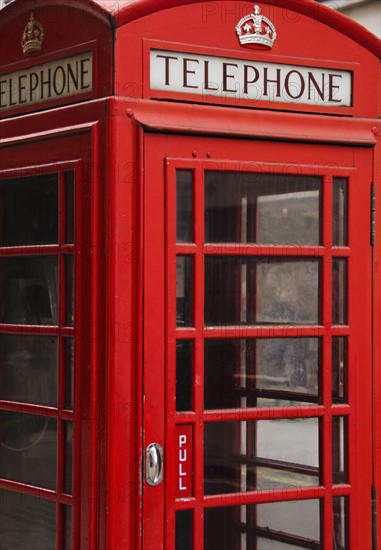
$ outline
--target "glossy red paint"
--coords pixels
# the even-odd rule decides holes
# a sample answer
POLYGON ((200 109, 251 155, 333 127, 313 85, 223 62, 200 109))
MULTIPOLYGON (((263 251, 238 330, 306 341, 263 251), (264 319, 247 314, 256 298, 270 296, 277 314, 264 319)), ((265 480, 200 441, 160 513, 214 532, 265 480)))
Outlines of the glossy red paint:
MULTIPOLYGON (((124 25, 141 18, 167 9, 191 4, 204 3, 209 14, 224 16, 232 13, 236 16, 237 12, 246 15, 248 6, 235 0, 228 0, 220 2, 213 0, 174 0, 164 0, 159 3, 154 0, 121 0, 117 2, 110 0, 92 0, 92 4, 98 4, 115 18, 118 26, 124 25)), ((285 13, 292 12, 303 14, 325 24, 346 35, 355 37, 356 41, 377 56, 381 56, 381 48, 378 38, 365 28, 361 27, 352 20, 324 5, 317 4, 314 0, 291 0, 286 2, 282 0, 275 0, 271 2, 266 0, 262 3, 282 8, 285 13)), ((291 21, 294 16, 290 14, 291 21)))
MULTIPOLYGON (((95 76, 92 93, 0 111, 0 177, 40 170, 74 168, 78 176, 75 248, 62 243, 44 248, 44 254, 76 252, 76 327, 44 327, 44 334, 77 337, 76 411, 0 401, 0 409, 37 414, 59 419, 57 474, 61 484, 63 476, 63 421, 75 420, 74 497, 0 479, 0 487, 57 502, 57 550, 62 550, 63 505, 73 505, 73 550, 175 549, 175 513, 193 509, 193 550, 203 550, 205 510, 222 506, 320 498, 323 511, 322 544, 326 550, 332 548, 332 496, 350 497, 349 545, 354 548, 372 547, 370 487, 377 489, 378 530, 381 534, 381 380, 378 366, 381 360, 380 215, 376 219, 376 244, 369 247, 370 183, 375 184, 377 209, 381 209, 381 125, 380 40, 354 22, 311 0, 266 0, 260 4, 276 25, 278 39, 271 52, 240 47, 235 34, 235 23, 253 7, 248 2, 181 0, 81 0, 15 0, 1 12, 0 33, 1 75, 92 50, 95 76), (254 171, 258 162, 264 170, 284 168, 323 176, 327 190, 332 188, 332 176, 349 177, 349 247, 332 248, 330 215, 324 217, 322 246, 300 248, 239 245, 204 244, 203 169, 254 171), (353 107, 341 109, 270 103, 228 105, 214 98, 203 104, 199 96, 151 92, 149 85, 149 48, 155 46, 170 50, 303 65, 349 68, 354 74, 353 107), (320 337, 324 343, 321 401, 313 406, 287 409, 205 410, 203 378, 204 340, 215 338, 302 336, 320 337), (307 328, 291 327, 204 327, 204 257, 235 254, 244 255, 314 256, 322 262, 323 322, 307 328), (204 495, 204 424, 244 420, 311 418, 321 422, 321 481, 317 487, 220 495, 204 495), (192 170, 195 176, 194 243, 176 244, 176 169, 192 170), (194 326, 176 328, 176 254, 194 257, 194 326), (331 400, 330 343, 331 336, 351 336, 348 403, 334 405, 331 400), (349 259, 349 325, 331 328, 331 256, 349 259), (193 341, 193 411, 176 413, 176 340, 193 341), (348 418, 349 483, 332 484, 332 417, 348 418), (150 488, 144 481, 144 448, 155 440, 165 448, 164 483, 150 488), (31 11, 44 26, 44 47, 41 55, 25 58, 19 42, 31 11), (184 498, 179 489, 179 436, 192 437, 191 462, 192 485, 184 498)), ((1 324, 0 333, 21 333, 41 330, 1 324)), ((323 211, 333 211, 329 191, 324 192, 323 211)), ((59 400, 62 404, 64 371, 61 355, 59 400)), ((18 247, 0 251, 0 255, 20 255, 18 247)), ((61 302, 65 299, 65 287, 60 283, 61 302)))
POLYGON ((3 11, 1 20, 2 28, 0 39, 0 46, 2 53, 1 74, 5 75, 18 71, 26 70, 30 67, 38 66, 52 61, 74 56, 79 53, 92 52, 94 63, 94 85, 92 90, 81 95, 46 101, 40 104, 16 106, 11 109, 0 109, 0 118, 21 114, 32 111, 65 105, 107 96, 112 94, 113 62, 113 37, 110 21, 106 14, 89 3, 84 10, 78 3, 69 1, 59 2, 44 2, 38 3, 28 0, 24 2, 14 2, 3 11), (41 54, 32 56, 22 55, 21 38, 32 11, 35 19, 43 24, 44 35, 41 54))
MULTIPOLYGON (((163 537, 168 547, 172 547, 176 511, 190 509, 194 511, 194 538, 199 546, 204 538, 202 526, 204 507, 269 502, 299 498, 321 498, 324 503, 324 548, 330 548, 332 543, 332 497, 356 493, 353 511, 356 518, 350 526, 350 536, 355 545, 370 544, 370 524, 369 503, 371 451, 371 434, 366 428, 371 420, 371 372, 355 375, 358 354, 369 362, 371 328, 369 314, 370 303, 371 257, 367 228, 356 222, 363 217, 368 218, 369 187, 361 191, 361 179, 371 180, 370 152, 355 148, 299 145, 299 152, 293 151, 293 144, 277 143, 276 147, 266 142, 256 141, 254 160, 251 142, 211 138, 149 135, 146 144, 147 166, 146 219, 158 218, 158 210, 167 212, 166 229, 162 227, 165 218, 159 217, 156 228, 147 232, 146 247, 153 241, 145 257, 145 279, 149 286, 149 274, 155 265, 155 281, 152 292, 162 285, 162 294, 167 293, 167 301, 156 301, 156 314, 167 318, 166 324, 159 323, 162 331, 154 335, 151 323, 145 337, 154 365, 162 360, 163 344, 167 350, 166 371, 163 390, 166 394, 166 427, 159 426, 151 433, 157 405, 158 383, 151 391, 150 384, 146 383, 146 417, 150 427, 147 441, 154 436, 166 441, 166 448, 178 445, 177 438, 184 426, 193 427, 193 441, 203 442, 203 422, 257 420, 316 416, 322 423, 322 458, 323 485, 309 489, 287 489, 287 495, 275 491, 214 496, 204 496, 203 450, 201 445, 194 444, 194 495, 186 499, 174 495, 177 479, 176 463, 169 455, 165 482, 167 497, 156 491, 156 512, 162 498, 167 508, 166 534, 161 531, 157 522, 147 521, 145 544, 149 547, 163 537), (350 175, 352 195, 349 199, 354 209, 350 226, 350 250, 332 250, 332 254, 350 258, 353 273, 349 277, 349 296, 359 295, 355 289, 358 268, 362 271, 363 300, 350 299, 349 326, 333 330, 329 329, 332 304, 331 254, 326 247, 303 251, 299 248, 278 251, 281 256, 305 254, 323 259, 323 325, 306 329, 286 327, 273 328, 257 327, 211 327, 209 334, 203 323, 204 254, 228 255, 247 254, 277 254, 276 249, 238 245, 205 245, 201 236, 203 209, 201 188, 204 170, 245 171, 258 170, 262 173, 273 170, 282 172, 282 163, 300 173, 324 175, 327 187, 332 177, 350 175), (327 344, 333 335, 352 334, 352 352, 348 405, 333 405, 331 401, 331 379, 323 374, 323 401, 319 407, 275 409, 203 411, 203 386, 195 382, 193 412, 176 413, 174 409, 175 378, 174 339, 190 339, 194 344, 194 381, 203 379, 203 342, 206 338, 299 336, 321 336, 327 344), (195 171, 195 244, 175 244, 174 193, 176 173, 178 169, 195 171), (176 328, 174 294, 175 276, 174 259, 176 254, 191 254, 195 261, 194 274, 195 282, 194 319, 193 328, 176 328), (349 440, 353 453, 350 458, 349 485, 332 486, 332 463, 329 450, 332 443, 331 420, 337 415, 358 419, 350 423, 349 440), (166 173, 159 178, 153 171, 165 159, 166 173), (155 404, 151 412, 148 407, 150 391, 154 393, 155 404), (163 239, 167 242, 165 259, 160 244, 163 239), (359 423, 364 427, 355 436, 359 423), (358 318, 360 303, 364 309, 358 318), (356 249, 363 251, 357 259, 356 249), (354 450, 355 440, 360 446, 354 450), (235 158, 230 160, 233 149, 235 158)), ((332 229, 332 221, 326 215, 323 230, 328 245, 332 229)), ((325 348, 323 361, 327 366, 330 362, 330 348, 325 348)), ((325 195, 324 209, 330 209, 329 190, 325 195)))

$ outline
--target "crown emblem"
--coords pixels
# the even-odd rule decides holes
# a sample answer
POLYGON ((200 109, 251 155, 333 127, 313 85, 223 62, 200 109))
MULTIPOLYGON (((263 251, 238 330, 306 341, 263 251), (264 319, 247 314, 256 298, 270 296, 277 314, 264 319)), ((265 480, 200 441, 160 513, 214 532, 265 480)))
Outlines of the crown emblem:
POLYGON ((254 13, 243 17, 236 26, 236 31, 240 41, 240 44, 244 45, 249 44, 256 44, 271 48, 276 40, 276 31, 274 26, 270 20, 261 14, 261 10, 258 5, 254 5, 254 13))
POLYGON ((42 25, 34 19, 34 15, 35 14, 31 13, 30 18, 24 30, 22 37, 21 43, 24 55, 28 55, 38 53, 41 49, 44 36, 43 29, 42 25))

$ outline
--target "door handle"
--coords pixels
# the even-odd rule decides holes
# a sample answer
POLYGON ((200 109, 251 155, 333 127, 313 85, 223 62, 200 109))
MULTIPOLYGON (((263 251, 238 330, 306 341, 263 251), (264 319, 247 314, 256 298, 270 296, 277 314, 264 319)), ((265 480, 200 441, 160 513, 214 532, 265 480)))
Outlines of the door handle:
POLYGON ((160 484, 163 478, 163 449, 160 444, 156 443, 152 443, 146 447, 146 482, 151 486, 156 486, 160 484))

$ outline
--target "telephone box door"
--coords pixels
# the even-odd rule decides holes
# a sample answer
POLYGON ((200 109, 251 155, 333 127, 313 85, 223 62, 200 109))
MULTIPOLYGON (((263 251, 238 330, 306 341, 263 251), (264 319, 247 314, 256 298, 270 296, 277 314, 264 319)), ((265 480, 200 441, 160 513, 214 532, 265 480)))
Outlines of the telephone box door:
POLYGON ((40 133, 36 140, 10 139, 1 150, 0 181, 0 468, 0 485, 1 547, 5 550, 17 548, 38 548, 42 550, 87 548, 89 539, 90 495, 90 436, 87 419, 89 412, 89 321, 81 312, 90 312, 90 294, 88 289, 91 284, 90 261, 82 261, 90 243, 91 179, 90 135, 80 134, 53 139, 40 133))
POLYGON ((145 144, 144 223, 144 547, 182 550, 323 548, 371 548, 371 487, 372 483, 371 408, 371 295, 372 281, 370 231, 371 152, 364 148, 172 136, 146 135, 145 144))

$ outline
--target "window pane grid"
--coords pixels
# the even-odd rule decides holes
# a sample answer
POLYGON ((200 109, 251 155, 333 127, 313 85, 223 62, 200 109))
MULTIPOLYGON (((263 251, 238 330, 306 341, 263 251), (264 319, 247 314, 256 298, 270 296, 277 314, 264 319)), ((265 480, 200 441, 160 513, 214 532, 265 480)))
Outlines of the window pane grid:
MULTIPOLYGON (((319 304, 321 308, 321 322, 305 327, 302 322, 295 327, 283 326, 278 336, 291 337, 297 332, 297 337, 322 336, 324 341, 320 370, 326 375, 320 379, 324 407, 315 406, 310 410, 300 406, 301 417, 307 418, 311 416, 324 417, 328 406, 328 411, 335 411, 336 407, 332 403, 332 377, 331 373, 332 355, 331 336, 349 336, 350 332, 349 326, 344 323, 340 326, 332 326, 332 255, 343 258, 350 256, 350 249, 347 245, 346 237, 341 237, 341 233, 346 233, 346 221, 340 221, 340 237, 337 243, 332 236, 335 229, 332 223, 333 209, 344 208, 334 203, 333 190, 333 181, 331 176, 325 176, 322 188, 321 207, 322 218, 321 233, 322 242, 313 246, 288 246, 276 245, 271 247, 271 256, 275 258, 296 257, 300 260, 314 258, 322 258, 321 279, 319 286, 319 304)), ((351 487, 342 486, 338 489, 332 486, 332 427, 326 427, 329 423, 322 421, 319 438, 323 460, 321 465, 323 482, 326 486, 324 496, 320 501, 321 515, 321 527, 323 540, 332 540, 332 507, 330 503, 333 494, 347 494, 351 487), (329 517, 331 523, 326 524, 329 517)), ((247 240, 241 229, 242 244, 220 244, 206 243, 200 238, 196 244, 197 250, 186 249, 179 244, 175 245, 176 254, 189 253, 203 258, 203 263, 209 258, 216 257, 227 258, 237 256, 256 257, 269 256, 269 247, 256 244, 246 244, 247 240)), ((228 337, 233 339, 263 337, 263 327, 243 326, 237 327, 238 322, 222 326, 217 323, 212 323, 203 329, 203 341, 228 337)), ((234 414, 243 421, 256 418, 266 420, 266 413, 257 417, 250 415, 256 410, 242 405, 245 411, 238 407, 227 412, 221 412, 221 417, 216 411, 204 412, 204 428, 211 419, 213 422, 234 420, 234 414)), ((195 187, 195 231, 203 227, 196 218, 199 211, 199 221, 203 218, 204 209, 202 193, 204 182, 200 176, 195 187)), ((199 375, 204 376, 204 363, 194 357, 194 367, 199 375)), ((177 328, 176 338, 194 340, 193 332, 185 333, 177 328)), ((204 286, 196 286, 194 300, 202 300, 200 293, 204 291, 204 286)), ((246 389, 243 385, 238 391, 241 397, 241 403, 244 403, 246 389)), ((336 414, 349 415, 350 409, 339 408, 336 414)), ((195 513, 195 531, 200 531, 200 520, 195 513)), ((304 547, 317 548, 321 546, 310 542, 304 547)), ((195 262, 195 279, 197 269, 201 270, 201 262, 195 262)), ((175 509, 184 509, 184 505, 178 501, 175 509)), ((246 317, 241 316, 240 321, 244 326, 247 322, 246 317)), ((281 418, 294 418, 288 411, 281 418)), ((204 478, 200 472, 196 485, 204 478)), ((188 503, 188 507, 193 509, 191 502, 196 503, 196 498, 188 503)), ((276 328, 269 332, 269 336, 278 337, 273 333, 276 328)), ((340 202, 347 207, 347 199, 345 195, 345 200, 340 202)), ((341 220, 347 215, 340 211, 341 220)), ((241 531, 247 530, 246 526, 241 526, 241 531)), ((269 419, 273 418, 269 410, 269 419)), ((304 498, 300 493, 297 498, 304 498)), ((281 499, 287 501, 288 496, 281 499)), ((196 329, 197 338, 200 334, 196 329)))
MULTIPOLYGON (((64 493, 72 482, 66 477, 71 474, 71 465, 68 470, 68 460, 73 460, 66 452, 73 453, 67 446, 65 425, 68 420, 71 426, 73 419, 73 411, 65 410, 67 390, 66 385, 73 375, 67 377, 64 345, 65 337, 74 335, 74 327, 67 325, 66 310, 66 300, 68 276, 65 257, 74 258, 74 170, 62 170, 57 173, 58 192, 56 198, 56 208, 58 212, 58 219, 56 236, 52 243, 39 245, 28 242, 26 247, 22 242, 10 246, 0 247, 0 257, 9 262, 8 258, 21 258, 21 262, 33 262, 37 258, 57 258, 56 277, 58 284, 56 295, 49 293, 49 299, 52 307, 51 322, 47 324, 40 317, 37 323, 7 323, 7 316, 0 325, 0 332, 4 335, 22 335, 39 338, 58 337, 58 360, 56 365, 57 375, 57 399, 55 407, 47 407, 25 402, 0 400, 0 410, 5 414, 21 414, 30 422, 39 419, 44 423, 54 422, 56 427, 55 458, 55 477, 54 488, 45 489, 41 483, 29 484, 10 479, 8 475, 0 479, 0 486, 12 491, 11 495, 36 495, 39 499, 56 502, 55 526, 56 550, 70 549, 71 529, 67 518, 71 517, 71 512, 66 511, 64 520, 62 511, 71 509, 73 497, 64 493), (72 205, 67 205, 68 199, 72 205)), ((51 291, 54 273, 52 269, 47 283, 51 291)), ((49 550, 53 547, 49 541, 49 550)))

